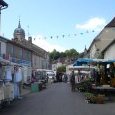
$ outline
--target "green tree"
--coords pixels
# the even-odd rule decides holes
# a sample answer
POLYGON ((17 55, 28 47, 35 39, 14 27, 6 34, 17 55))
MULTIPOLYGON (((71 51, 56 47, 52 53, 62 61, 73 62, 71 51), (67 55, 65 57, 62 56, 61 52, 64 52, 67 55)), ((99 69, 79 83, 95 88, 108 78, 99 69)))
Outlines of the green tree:
POLYGON ((70 49, 70 56, 72 57, 76 57, 80 54, 74 49, 70 49))
POLYGON ((62 65, 64 66, 61 66, 57 68, 57 72, 62 73, 66 72, 66 66, 62 65))
POLYGON ((66 50, 65 53, 67 57, 70 57, 70 50, 66 50))
POLYGON ((49 53, 50 55, 50 60, 52 61, 56 60, 60 58, 69 58, 71 61, 71 59, 74 60, 77 58, 78 58, 79 53, 74 49, 67 50, 64 52, 59 52, 54 49, 53 51, 49 53))
POLYGON ((60 53, 54 49, 50 54, 50 58, 52 61, 56 60, 60 57, 60 53))
POLYGON ((79 53, 74 49, 69 49, 71 50, 66 50, 65 52, 67 57, 68 56, 70 58, 75 57, 73 58, 78 57, 79 53))
POLYGON ((66 57, 66 53, 65 52, 61 52, 60 54, 60 58, 62 58, 66 57))

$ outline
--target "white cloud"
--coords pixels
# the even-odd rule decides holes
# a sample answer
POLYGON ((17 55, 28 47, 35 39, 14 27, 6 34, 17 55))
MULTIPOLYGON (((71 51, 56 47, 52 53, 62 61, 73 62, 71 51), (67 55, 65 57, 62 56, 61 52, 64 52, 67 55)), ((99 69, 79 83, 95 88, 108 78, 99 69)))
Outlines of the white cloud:
POLYGON ((34 44, 44 49, 45 50, 50 52, 54 50, 55 49, 60 52, 62 52, 66 50, 64 47, 60 46, 57 44, 52 44, 46 41, 43 37, 44 36, 38 35, 36 36, 32 38, 34 38, 33 41, 34 44))
POLYGON ((102 18, 95 17, 95 18, 90 19, 86 22, 83 24, 76 24, 76 28, 81 29, 90 30, 94 30, 98 31, 102 29, 106 24, 106 20, 102 18))

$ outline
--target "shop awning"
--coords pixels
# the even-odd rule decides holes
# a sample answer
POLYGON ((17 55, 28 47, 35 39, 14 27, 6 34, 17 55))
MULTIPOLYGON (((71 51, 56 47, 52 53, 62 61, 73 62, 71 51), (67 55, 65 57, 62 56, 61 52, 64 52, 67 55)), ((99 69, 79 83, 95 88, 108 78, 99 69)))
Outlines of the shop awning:
POLYGON ((83 64, 87 64, 93 62, 93 59, 87 58, 79 58, 78 61, 77 59, 73 65, 74 66, 81 66, 83 64))
POLYGON ((96 59, 84 58, 80 58, 78 59, 74 62, 73 66, 81 66, 83 64, 98 63, 103 63, 107 64, 114 63, 115 61, 115 60, 105 59, 96 59))

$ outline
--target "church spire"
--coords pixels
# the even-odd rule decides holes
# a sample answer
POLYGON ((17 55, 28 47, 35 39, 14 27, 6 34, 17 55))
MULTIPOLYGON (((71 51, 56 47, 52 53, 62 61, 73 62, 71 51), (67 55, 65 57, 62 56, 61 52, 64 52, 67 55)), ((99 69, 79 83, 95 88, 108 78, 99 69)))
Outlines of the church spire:
POLYGON ((87 49, 85 44, 85 46, 85 52, 87 49))
POLYGON ((87 52, 87 49, 85 44, 85 47, 84 52, 87 52))
POLYGON ((19 20, 18 28, 21 28, 20 19, 19 20))

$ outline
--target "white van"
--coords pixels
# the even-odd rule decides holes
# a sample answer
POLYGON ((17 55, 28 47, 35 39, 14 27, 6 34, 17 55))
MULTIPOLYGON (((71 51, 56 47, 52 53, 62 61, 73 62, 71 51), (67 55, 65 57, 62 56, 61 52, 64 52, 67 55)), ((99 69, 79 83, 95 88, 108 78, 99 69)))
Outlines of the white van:
POLYGON ((52 70, 46 70, 46 73, 48 78, 48 82, 52 82, 51 83, 55 81, 56 77, 54 71, 52 70))

